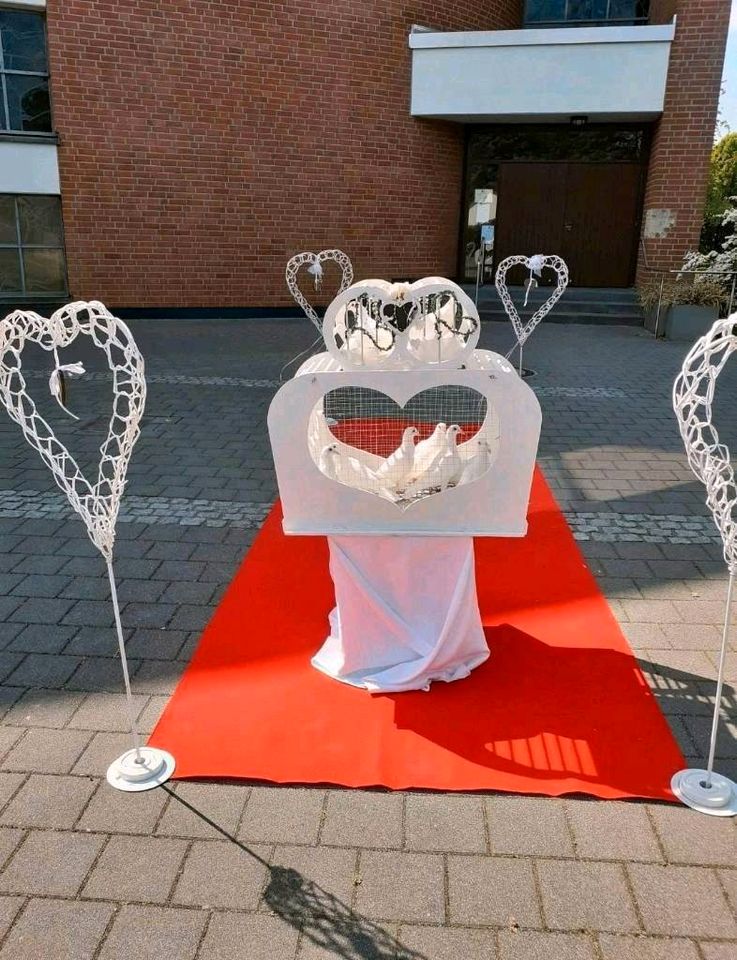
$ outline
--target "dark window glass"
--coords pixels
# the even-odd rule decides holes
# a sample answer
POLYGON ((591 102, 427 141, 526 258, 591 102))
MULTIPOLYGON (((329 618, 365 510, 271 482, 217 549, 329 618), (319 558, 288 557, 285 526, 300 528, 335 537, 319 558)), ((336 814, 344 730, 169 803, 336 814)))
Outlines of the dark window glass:
POLYGON ((0 297, 66 294, 66 274, 60 201, 58 197, 23 195, 0 195, 0 297))
POLYGON ((36 197, 22 196, 17 199, 20 225, 21 243, 26 245, 59 246, 62 235, 62 229, 60 203, 57 197, 36 197))
POLYGON ((11 244, 15 245, 17 242, 17 232, 15 206, 15 199, 11 196, 0 196, 0 244, 11 244))
POLYGON ((4 294, 13 293, 17 294, 22 292, 20 264, 20 258, 18 250, 6 249, 0 247, 0 295, 4 294))
POLYGON ((527 0, 525 8, 525 25, 545 24, 553 25, 569 23, 573 25, 602 24, 609 22, 632 23, 641 22, 647 19, 649 10, 649 0, 527 0))
POLYGON ((29 293, 63 293, 65 289, 65 266, 63 250, 57 249, 23 248, 23 257, 26 288, 29 293))
POLYGON ((0 128, 22 132, 51 132, 51 123, 44 19, 42 15, 0 9, 0 128))
POLYGON ((51 130, 48 79, 20 74, 6 74, 6 81, 9 116, 9 129, 21 131, 43 132, 51 130))
POLYGON ((4 69, 47 73, 47 63, 44 19, 42 15, 0 10, 0 35, 2 42, 4 69))

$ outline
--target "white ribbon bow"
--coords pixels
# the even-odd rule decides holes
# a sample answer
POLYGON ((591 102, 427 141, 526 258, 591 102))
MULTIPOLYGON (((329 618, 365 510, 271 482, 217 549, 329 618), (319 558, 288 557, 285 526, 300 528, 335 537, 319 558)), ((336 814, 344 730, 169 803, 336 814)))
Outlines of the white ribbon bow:
POLYGON ((319 261, 315 261, 308 267, 308 271, 314 278, 315 290, 320 289, 323 276, 323 269, 322 265, 319 261))
POLYGON ((86 371, 80 362, 61 365, 57 363, 49 378, 49 386, 51 394, 62 409, 75 420, 80 419, 76 415, 65 406, 62 400, 62 395, 61 376, 63 372, 71 376, 82 376, 86 371))
POLYGON ((545 263, 545 255, 535 255, 529 259, 529 263, 530 275, 526 284, 526 291, 524 304, 525 308, 528 304, 530 290, 538 285, 535 276, 540 277, 545 263))

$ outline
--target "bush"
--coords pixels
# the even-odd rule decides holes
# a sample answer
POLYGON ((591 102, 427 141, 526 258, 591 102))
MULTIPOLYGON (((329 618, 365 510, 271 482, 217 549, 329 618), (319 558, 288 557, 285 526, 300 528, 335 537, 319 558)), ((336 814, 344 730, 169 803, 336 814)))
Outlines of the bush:
POLYGON ((661 300, 661 278, 656 276, 649 278, 641 283, 638 289, 639 301, 646 312, 656 311, 659 301, 663 310, 676 305, 710 306, 719 308, 727 302, 728 295, 723 283, 714 278, 704 276, 691 278, 681 275, 677 277, 667 277, 663 283, 661 300))

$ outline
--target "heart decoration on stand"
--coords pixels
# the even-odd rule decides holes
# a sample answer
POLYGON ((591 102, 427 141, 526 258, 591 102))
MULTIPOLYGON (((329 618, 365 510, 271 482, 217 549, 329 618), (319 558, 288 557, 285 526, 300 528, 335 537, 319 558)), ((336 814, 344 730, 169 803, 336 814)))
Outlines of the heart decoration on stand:
POLYGON ((737 523, 734 516, 737 505, 737 486, 729 448, 721 441, 713 420, 713 406, 718 378, 732 354, 737 350, 737 313, 728 318, 717 320, 708 332, 697 341, 687 355, 673 387, 673 405, 690 467, 695 475, 706 487, 706 502, 721 537, 724 557, 729 574, 708 758, 706 769, 690 768, 679 771, 672 778, 671 787, 675 795, 685 804, 702 813, 717 816, 737 816, 737 784, 728 777, 714 771, 727 653, 731 622, 731 611, 737 567, 737 523))
POLYGON ((21 428, 26 439, 50 469, 54 479, 84 523, 91 540, 106 562, 133 746, 109 766, 107 781, 117 789, 132 792, 152 789, 169 779, 175 767, 174 758, 165 751, 142 745, 132 693, 113 566, 113 551, 116 523, 132 450, 139 436, 146 395, 143 358, 127 326, 97 301, 73 303, 58 310, 48 320, 33 312, 14 311, 0 323, 0 401, 21 428), (62 401, 60 375, 66 370, 83 376, 82 364, 61 365, 57 351, 74 343, 79 335, 86 335, 105 353, 113 381, 113 406, 107 436, 100 449, 101 457, 95 482, 89 481, 72 455, 37 410, 36 404, 27 391, 22 369, 22 353, 28 342, 54 354, 55 366, 49 385, 53 397, 62 401))
POLYGON ((75 302, 58 310, 48 320, 32 312, 15 311, 0 324, 0 401, 51 470, 55 481, 85 524, 89 537, 107 560, 112 556, 116 522, 132 450, 139 435, 146 394, 143 359, 126 325, 109 313, 101 302, 75 302), (37 410, 35 403, 27 391, 22 369, 22 351, 27 343, 36 343, 46 351, 54 352, 73 343, 80 334, 90 337, 95 345, 104 351, 113 377, 113 408, 106 439, 101 448, 101 457, 96 480, 92 483, 86 478, 77 462, 37 410))
POLYGON ((495 279, 495 285, 507 315, 512 324, 520 349, 538 325, 550 312, 566 290, 569 280, 568 268, 564 260, 556 255, 536 255, 532 257, 516 255, 504 259, 498 266, 495 279), (509 270, 518 265, 522 265, 532 273, 539 274, 545 268, 553 269, 557 276, 557 285, 550 297, 540 306, 527 323, 523 323, 513 302, 506 283, 506 278, 509 270))
POLYGON ((696 476, 706 487, 707 503, 723 543, 724 558, 731 575, 737 573, 737 523, 733 513, 737 505, 737 486, 729 449, 722 443, 711 418, 717 380, 731 354, 737 349, 737 337, 734 333, 737 315, 730 318, 717 321, 708 333, 697 341, 684 360, 682 370, 674 383, 673 404, 690 467, 696 476))
POLYGON ((322 327, 322 322, 314 308, 307 300, 299 287, 298 278, 299 269, 303 266, 308 265, 308 272, 314 277, 316 289, 319 289, 323 273, 322 265, 327 261, 334 261, 342 271, 341 281, 338 293, 341 293, 350 286, 353 281, 353 268, 349 256, 337 249, 327 249, 317 254, 309 252, 300 253, 294 256, 288 261, 285 274, 287 286, 292 296, 319 331, 322 327))

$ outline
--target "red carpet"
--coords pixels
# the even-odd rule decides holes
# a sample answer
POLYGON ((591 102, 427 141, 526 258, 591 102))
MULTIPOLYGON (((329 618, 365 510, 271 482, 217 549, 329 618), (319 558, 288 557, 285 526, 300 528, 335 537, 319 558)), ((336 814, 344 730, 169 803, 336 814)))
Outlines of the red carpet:
POLYGON ((280 782, 452 790, 492 790, 556 795, 580 792, 604 798, 635 797, 670 799, 669 778, 686 763, 539 470, 534 481, 528 537, 517 540, 482 539, 476 542, 478 595, 492 657, 467 679, 451 684, 434 684, 430 692, 372 695, 329 679, 310 666, 310 658, 323 642, 333 598, 325 539, 282 536, 278 506, 272 512, 204 634, 198 649, 149 742, 175 754, 178 778, 241 778, 280 782))

